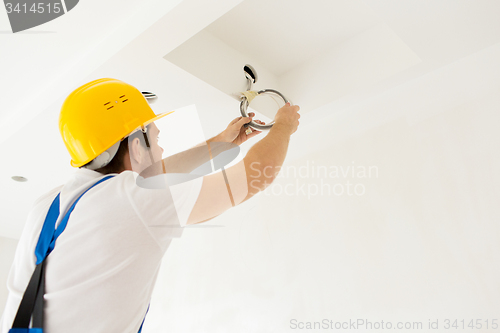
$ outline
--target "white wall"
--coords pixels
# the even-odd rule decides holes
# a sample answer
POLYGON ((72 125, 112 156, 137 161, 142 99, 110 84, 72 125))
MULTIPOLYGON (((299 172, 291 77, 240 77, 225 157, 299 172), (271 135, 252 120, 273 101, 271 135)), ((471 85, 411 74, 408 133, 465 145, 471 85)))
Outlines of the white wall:
POLYGON ((288 332, 292 328, 290 321, 312 322, 327 319, 335 322, 364 319, 374 322, 421 322, 425 332, 430 320, 438 320, 440 331, 444 329, 446 319, 465 321, 466 329, 471 319, 481 319, 484 328, 471 331, 485 331, 485 320, 497 319, 500 308, 500 222, 499 154, 500 95, 497 57, 498 45, 379 95, 372 100, 343 112, 330 108, 330 116, 299 130, 292 138, 286 169, 290 176, 278 179, 268 191, 205 225, 185 231, 182 239, 173 243, 166 256, 145 328, 146 332, 166 331, 195 332, 288 332), (352 194, 357 183, 358 195, 327 194, 325 185, 321 194, 321 181, 340 194, 341 184, 346 192, 350 181, 352 194), (313 165, 316 173, 321 165, 329 170, 327 177, 312 177, 313 165), (292 167, 302 173, 294 177, 292 167), (356 166, 354 177, 348 168, 356 166), (290 195, 276 194, 286 189, 290 195), (361 172, 363 166, 367 171, 366 177, 361 172))
POLYGON ((18 240, 10 239, 11 238, 0 237, 0 313, 3 313, 8 293, 7 286, 7 282, 8 274, 14 258, 15 251, 17 246, 18 240))

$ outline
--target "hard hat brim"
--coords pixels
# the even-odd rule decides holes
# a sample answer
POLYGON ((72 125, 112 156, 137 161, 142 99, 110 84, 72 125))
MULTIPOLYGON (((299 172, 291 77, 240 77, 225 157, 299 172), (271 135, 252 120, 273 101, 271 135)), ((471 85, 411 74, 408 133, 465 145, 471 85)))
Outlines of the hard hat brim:
POLYGON ((172 111, 168 112, 162 113, 151 119, 143 124, 143 126, 146 126, 172 113, 176 111, 172 111))

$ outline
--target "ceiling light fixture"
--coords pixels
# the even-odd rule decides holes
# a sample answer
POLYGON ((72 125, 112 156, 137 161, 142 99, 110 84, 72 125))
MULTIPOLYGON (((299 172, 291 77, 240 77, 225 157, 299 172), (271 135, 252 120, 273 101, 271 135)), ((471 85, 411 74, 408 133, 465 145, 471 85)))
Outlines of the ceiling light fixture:
POLYGON ((27 182, 28 180, 27 178, 20 176, 12 176, 11 179, 17 182, 27 182))
MULTIPOLYGON (((241 96, 240 110, 242 117, 248 117, 247 109, 250 103, 256 96, 266 94, 272 94, 282 98, 285 103, 291 102, 281 93, 273 89, 265 89, 258 91, 252 91, 252 85, 257 82, 258 77, 256 71, 251 65, 247 64, 243 68, 247 82, 247 91, 243 92, 241 96)), ((274 120, 267 124, 263 125, 257 123, 252 120, 248 123, 243 126, 246 127, 251 127, 260 130, 268 130, 274 125, 274 120)), ((252 133, 250 129, 247 129, 246 134, 252 133)))
POLYGON ((157 95, 151 92, 142 92, 143 95, 150 104, 154 103, 157 99, 157 95))

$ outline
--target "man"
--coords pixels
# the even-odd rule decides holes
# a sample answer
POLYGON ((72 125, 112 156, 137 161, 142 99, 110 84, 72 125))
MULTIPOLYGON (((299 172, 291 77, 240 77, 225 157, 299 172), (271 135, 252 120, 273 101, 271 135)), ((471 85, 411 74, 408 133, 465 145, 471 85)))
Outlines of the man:
POLYGON ((221 133, 198 147, 162 160, 163 149, 158 145, 158 130, 154 121, 169 114, 155 115, 142 95, 137 89, 121 81, 112 79, 100 79, 89 83, 75 90, 66 100, 61 110, 59 124, 62 137, 71 156, 71 165, 79 168, 68 182, 43 196, 35 203, 22 234, 8 280, 9 295, 1 326, 2 333, 11 327, 25 289, 39 259, 39 239, 49 208, 60 197, 60 213, 56 225, 57 229, 64 224, 63 217, 77 201, 67 226, 57 239, 54 248, 45 252, 45 280, 44 333, 107 332, 139 332, 142 326, 163 256, 173 238, 179 238, 185 225, 204 222, 243 202, 264 189, 274 180, 285 158, 290 136, 298 127, 299 107, 287 105, 280 109, 275 118, 275 123, 267 135, 252 147, 242 161, 219 172, 203 171, 203 165, 233 147, 260 133, 256 131, 246 136, 244 126, 251 118, 237 118, 221 133), (105 174, 114 176, 92 188, 105 174), (196 172, 206 175, 197 177, 196 172))

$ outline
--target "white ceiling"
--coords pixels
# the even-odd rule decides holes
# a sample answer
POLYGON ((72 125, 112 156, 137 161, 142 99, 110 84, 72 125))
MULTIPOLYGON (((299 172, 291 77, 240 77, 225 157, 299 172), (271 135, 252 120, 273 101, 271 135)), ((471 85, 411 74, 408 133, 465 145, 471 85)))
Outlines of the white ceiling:
MULTIPOLYGON (((412 122, 498 88, 500 28, 500 2, 493 0, 369 0, 361 1, 343 0, 303 1, 287 0, 226 1, 209 2, 200 0, 154 1, 109 1, 85 0, 63 17, 23 33, 11 34, 6 14, 0 9, 0 153, 2 157, 0 184, 0 236, 18 238, 30 207, 37 197, 63 182, 72 171, 57 129, 58 110, 65 96, 80 84, 99 77, 115 77, 136 85, 139 89, 155 91, 160 97, 154 108, 158 112, 195 104, 203 133, 206 138, 222 130, 231 119, 238 116, 238 102, 224 90, 163 59, 203 30, 262 66, 259 74, 270 71, 297 104, 311 106, 303 110, 301 129, 292 139, 290 157, 295 158, 321 143, 342 140, 402 113, 412 122), (379 37, 378 41, 393 41, 391 48, 382 48, 377 42, 372 46, 389 53, 395 59, 374 63, 356 53, 349 62, 349 46, 354 49, 370 36, 379 37), (332 62, 328 70, 335 70, 341 60, 345 62, 340 76, 358 75, 355 80, 342 82, 307 67, 313 63, 332 62), (318 96, 306 86, 317 87, 325 82, 337 85, 335 89, 327 88, 318 96), (331 131, 332 124, 347 120, 349 125, 337 132, 331 131), (30 182, 18 184, 9 178, 15 175, 26 176, 30 182), (244 16, 260 16, 259 23, 247 18, 241 25, 244 16), (473 81, 458 85, 465 74, 473 81), (272 36, 265 35, 270 30, 278 32, 272 36)), ((182 124, 174 135, 189 146, 191 136, 189 124, 182 124)), ((186 62, 196 62, 198 58, 193 54, 186 62)))
POLYGON ((238 51, 255 59, 266 68, 278 76, 290 71, 316 55, 380 23, 378 16, 362 0, 340 1, 329 1, 315 0, 311 1, 267 0, 244 1, 207 27, 207 31, 238 51))
MULTIPOLYGON (((421 62, 420 58, 361 0, 341 1, 311 1, 304 5, 290 6, 288 1, 275 1, 271 2, 246 0, 165 56, 166 59, 227 94, 239 99, 237 92, 247 89, 242 66, 247 63, 255 67, 259 78, 254 89, 270 88, 278 90, 294 102, 301 105, 303 113, 311 111, 340 97, 353 92, 363 86, 369 86, 421 62)), ((251 106, 257 111, 272 119, 276 110, 276 103, 261 104, 262 99, 257 99, 251 106)))
POLYGON ((55 20, 26 31, 12 34, 6 11, 0 9, 0 68, 1 78, 0 83, 1 99, 0 106, 0 143, 16 130, 20 128, 39 113, 44 111, 55 98, 66 95, 70 92, 71 88, 136 37, 153 23, 178 4, 180 0, 163 1, 143 0, 139 6, 137 1, 129 0, 113 0, 107 1, 87 0, 81 2, 71 11, 55 20))

